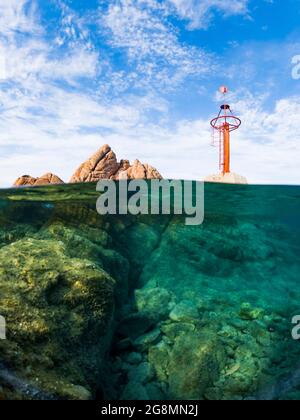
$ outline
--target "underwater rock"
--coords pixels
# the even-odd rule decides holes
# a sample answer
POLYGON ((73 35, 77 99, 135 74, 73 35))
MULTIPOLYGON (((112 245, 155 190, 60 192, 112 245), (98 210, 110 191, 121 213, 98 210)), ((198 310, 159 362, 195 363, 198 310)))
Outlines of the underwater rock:
POLYGON ((44 392, 39 389, 38 384, 33 384, 21 378, 17 375, 10 369, 1 363, 0 366, 0 400, 7 400, 14 399, 21 400, 25 395, 27 399, 44 400, 53 400, 57 397, 54 395, 48 394, 44 392))
POLYGON ((136 348, 142 352, 148 349, 151 344, 155 344, 158 342, 161 335, 161 332, 159 328, 156 329, 140 337, 133 342, 135 343, 133 343, 136 348))
POLYGON ((8 225, 8 221, 6 221, 6 226, 2 226, 1 225, 0 232, 0 247, 4 246, 17 241, 26 237, 32 237, 36 233, 37 229, 33 226, 26 224, 17 223, 16 225, 12 226, 7 226, 8 225))
POLYGON ((167 290, 162 288, 153 288, 147 289, 136 290, 135 295, 136 304, 137 308, 140 313, 148 314, 158 322, 158 321, 168 318, 170 310, 174 307, 175 303, 173 294, 167 290))
POLYGON ((251 321, 259 319, 262 319, 264 316, 264 310, 263 310, 259 308, 254 308, 248 303, 243 303, 240 310, 240 315, 241 319, 251 321))
POLYGON ((124 179, 126 176, 130 179, 145 179, 162 178, 160 174, 155 169, 148 165, 144 165, 137 161, 136 160, 131 167, 129 161, 124 160, 119 163, 114 152, 111 149, 109 145, 104 145, 75 171, 74 175, 70 178, 70 183, 91 182, 96 182, 102 179, 124 179))
POLYGON ((24 239, 0 249, 0 313, 6 318, 9 328, 7 341, 0 341, 1 356, 3 363, 14 366, 18 375, 25 380, 33 383, 46 393, 55 395, 59 398, 78 399, 79 395, 83 396, 83 389, 95 389, 99 384, 105 355, 110 346, 114 311, 114 294, 116 282, 109 274, 88 260, 74 258, 70 258, 63 243, 53 240, 24 239))
POLYGON ((93 396, 91 392, 89 390, 82 386, 78 385, 72 387, 72 396, 74 400, 86 401, 91 400, 93 396))
MULTIPOLYGON (((159 245, 147 260, 140 277, 139 284, 143 287, 155 287, 156 283, 160 287, 170 290, 182 300, 183 289, 188 290, 202 289, 201 298, 206 303, 210 301, 211 297, 222 296, 236 287, 236 283, 242 278, 244 290, 251 288, 256 289, 262 281, 265 285, 267 274, 262 274, 261 266, 263 265, 267 273, 277 272, 281 260, 276 261, 276 254, 279 254, 279 248, 275 249, 266 230, 250 223, 238 222, 234 219, 220 223, 215 220, 205 222, 202 226, 186 228, 175 219, 170 222, 164 231, 159 245), (174 265, 174 255, 178 256, 174 265)), ((277 240, 281 240, 282 232, 277 240)), ((245 297, 240 303, 247 301, 245 297)))
POLYGON ((151 381, 154 377, 155 373, 153 368, 149 363, 145 362, 137 366, 131 368, 128 373, 128 377, 129 381, 134 382, 140 383, 144 385, 151 381))
POLYGON ((125 337, 136 338, 140 336, 145 332, 155 325, 155 320, 146 314, 140 313, 134 313, 126 317, 121 320, 117 327, 117 331, 118 335, 125 337))
MULTIPOLYGON (((116 232, 115 236, 117 245, 122 251, 123 255, 130 261, 131 275, 135 282, 138 278, 146 262, 153 251, 158 246, 160 239, 159 227, 136 221, 129 226, 124 226, 122 232, 116 232)), ((132 284, 132 286, 136 288, 138 284, 132 284)), ((113 229, 115 229, 114 225, 113 229)))
POLYGON ((78 204, 71 203, 67 205, 67 206, 61 203, 55 203, 55 206, 49 219, 47 225, 49 225, 58 222, 62 223, 67 226, 72 226, 78 228, 80 227, 81 230, 86 230, 91 231, 91 227, 94 230, 101 229, 108 229, 107 222, 105 219, 100 217, 95 208, 94 202, 92 208, 90 205, 78 203, 78 204))
POLYGON ((130 338, 126 338, 116 342, 114 345, 114 349, 120 352, 127 351, 129 351, 132 347, 132 342, 130 338))
POLYGON ((166 323, 162 325, 162 331, 170 340, 174 341, 176 337, 177 337, 182 334, 187 334, 192 333, 196 331, 196 329, 195 325, 191 323, 179 322, 176 322, 172 323, 166 323))
POLYGON ((264 374, 262 374, 268 367, 267 361, 263 357, 262 347, 258 344, 252 336, 248 335, 243 340, 239 340, 240 344, 236 349, 231 363, 226 366, 219 378, 214 384, 221 394, 223 399, 243 399, 255 394, 260 382, 263 383, 264 374))
POLYGON ((119 373, 122 369, 122 359, 119 357, 115 358, 111 364, 110 369, 111 367, 111 372, 115 374, 115 373, 119 373))
POLYGON ((142 360, 142 355, 140 353, 134 352, 132 352, 130 353, 124 357, 124 360, 128 363, 134 365, 135 365, 139 364, 142 360))
POLYGON ((206 389, 204 395, 205 400, 212 401, 217 401, 222 400, 222 391, 220 388, 212 387, 206 389))
POLYGON ((37 239, 55 240, 63 242, 68 253, 71 257, 91 260, 98 266, 107 272, 117 281, 116 292, 117 303, 125 302, 128 296, 128 281, 129 265, 127 260, 115 251, 109 248, 111 244, 111 240, 107 232, 102 228, 93 228, 88 226, 80 225, 76 227, 66 225, 66 223, 58 222, 52 222, 51 224, 44 227, 36 235, 37 239))
POLYGON ((169 315, 171 320, 177 322, 182 322, 189 321, 193 319, 198 319, 199 317, 198 309, 194 302, 186 300, 187 301, 182 301, 174 307, 174 308, 169 315))
POLYGON ((146 386, 146 390, 149 397, 149 400, 154 401, 162 401, 166 399, 166 397, 164 393, 160 387, 159 386, 159 385, 153 382, 154 383, 148 383, 146 386))
POLYGON ((168 379, 170 396, 175 399, 199 399, 203 398, 206 389, 212 385, 217 380, 222 369, 225 363, 225 357, 224 350, 214 334, 191 334, 187 335, 181 335, 175 340, 175 344, 170 355, 170 359, 168 367, 168 379))
POLYGON ((149 397, 145 387, 141 384, 137 382, 129 382, 126 386, 120 398, 121 401, 127 401, 125 400, 132 401, 149 400, 149 397))
POLYGON ((51 173, 47 173, 47 174, 37 178, 32 177, 28 175, 21 176, 21 177, 17 179, 13 185, 14 187, 31 186, 39 186, 55 184, 64 184, 64 181, 63 181, 57 176, 51 173))
POLYGON ((202 227, 191 227, 187 229, 178 221, 175 220, 168 224, 164 232, 158 248, 156 248, 147 261, 140 277, 140 284, 146 288, 155 287, 155 284, 164 289, 171 290, 174 295, 178 296, 181 300, 184 281, 184 289, 190 288, 192 290, 196 285, 199 287, 204 282, 206 278, 215 277, 223 278, 230 273, 230 263, 225 261, 220 264, 220 260, 211 252, 207 248, 205 235, 207 235, 202 227), (174 265, 174 256, 178 256, 176 263, 174 265))
POLYGON ((162 341, 158 345, 150 347, 149 352, 148 359, 149 357, 149 363, 154 367, 157 377, 160 382, 167 382, 169 373, 170 353, 171 349, 169 345, 162 341))
POLYGON ((228 325, 224 325, 222 329, 218 332, 218 336, 225 338, 234 339, 238 336, 238 331, 234 328, 228 325))

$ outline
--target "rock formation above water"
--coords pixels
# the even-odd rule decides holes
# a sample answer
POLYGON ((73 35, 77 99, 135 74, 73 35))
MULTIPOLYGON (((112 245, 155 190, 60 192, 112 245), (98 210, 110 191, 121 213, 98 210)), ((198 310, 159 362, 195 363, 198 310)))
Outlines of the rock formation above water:
POLYGON ((29 186, 38 186, 54 184, 63 184, 64 182, 57 176, 51 173, 48 173, 40 177, 36 178, 35 178, 29 175, 24 175, 20 177, 15 181, 14 186, 14 187, 29 186))
POLYGON ((131 179, 161 179, 162 177, 156 169, 147 164, 143 164, 137 160, 131 166, 129 160, 122 160, 118 162, 115 154, 109 145, 105 145, 101 148, 78 168, 71 178, 70 183, 91 182, 95 182, 101 179, 113 179, 117 180, 126 178, 131 179))
MULTIPOLYGON (((135 160, 132 166, 128 160, 124 160, 118 161, 116 156, 109 145, 104 145, 78 168, 70 179, 70 183, 96 182, 102 179, 110 179, 114 180, 125 179, 162 179, 162 177, 158 171, 153 167, 147 164, 142 164, 139 160, 135 160)), ((63 184, 64 182, 58 176, 48 173, 38 178, 35 178, 29 175, 24 175, 18 178, 13 185, 14 187, 33 186, 38 186, 54 184, 63 184)))

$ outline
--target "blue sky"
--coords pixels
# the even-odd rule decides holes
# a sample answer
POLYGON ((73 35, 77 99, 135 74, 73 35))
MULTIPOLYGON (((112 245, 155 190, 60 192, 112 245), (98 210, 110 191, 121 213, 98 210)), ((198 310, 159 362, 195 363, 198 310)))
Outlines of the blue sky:
POLYGON ((156 166, 165 177, 202 179, 207 175, 218 171, 218 151, 210 146, 211 136, 209 121, 218 111, 220 100, 217 91, 220 85, 228 85, 231 92, 228 99, 237 115, 243 120, 242 128, 233 135, 232 169, 248 178, 249 182, 299 184, 300 168, 297 158, 300 154, 300 81, 292 77, 292 58, 300 54, 300 0, 41 0, 0 0, 0 187, 10 186, 19 175, 26 174, 39 176, 48 171, 55 173, 67 181, 78 165, 103 144, 109 143, 120 158, 138 159, 156 166))

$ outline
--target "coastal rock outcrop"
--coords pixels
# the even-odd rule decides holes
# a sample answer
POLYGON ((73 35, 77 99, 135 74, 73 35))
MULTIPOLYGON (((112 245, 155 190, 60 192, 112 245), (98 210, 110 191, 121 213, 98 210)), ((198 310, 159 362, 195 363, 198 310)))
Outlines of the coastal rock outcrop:
MULTIPOLYGON (((109 145, 104 145, 94 154, 90 158, 80 165, 71 178, 69 183, 77 183, 96 182, 102 179, 120 180, 123 179, 162 179, 161 174, 153 167, 147 164, 142 164, 138 159, 131 165, 128 160, 121 160, 119 163, 116 156, 109 145)), ((40 177, 36 178, 29 175, 24 175, 18 178, 13 185, 13 187, 34 186, 38 186, 56 184, 64 184, 64 182, 57 176, 51 173, 48 173, 40 177)))
POLYGON ((162 177, 158 171, 153 167, 147 164, 142 164, 139 160, 135 160, 135 161, 132 166, 130 166, 125 170, 119 170, 117 175, 117 179, 162 179, 162 177))
POLYGON ((101 179, 109 179, 116 174, 119 168, 115 153, 111 149, 109 145, 105 145, 101 148, 85 162, 81 164, 79 168, 75 172, 71 178, 70 183, 90 182, 94 182, 101 179))
POLYGON ((93 155, 78 168, 70 179, 70 183, 92 182, 96 182, 102 179, 126 179, 126 177, 129 179, 161 179, 162 177, 156 169, 147 164, 143 164, 137 160, 131 166, 129 160, 124 160, 118 161, 116 156, 109 145, 104 145, 93 155))
POLYGON ((48 173, 40 177, 36 178, 35 178, 29 175, 24 175, 18 178, 15 182, 13 186, 15 187, 30 186, 38 186, 56 184, 63 184, 64 182, 57 176, 51 173, 48 173))

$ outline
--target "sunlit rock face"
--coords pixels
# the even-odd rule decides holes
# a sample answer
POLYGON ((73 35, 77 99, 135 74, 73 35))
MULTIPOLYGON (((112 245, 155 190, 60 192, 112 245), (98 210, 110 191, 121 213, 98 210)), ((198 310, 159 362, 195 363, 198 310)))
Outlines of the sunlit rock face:
POLYGON ((118 162, 116 155, 111 149, 110 145, 104 145, 93 155, 78 168, 70 179, 70 183, 91 182, 96 182, 102 179, 116 179, 114 180, 123 179, 149 179, 162 178, 158 171, 154 168, 147 164, 143 164, 137 160, 131 165, 128 160, 122 160, 118 162))
MULTIPOLYGON (((96 182, 102 179, 120 180, 129 179, 143 179, 147 180, 154 179, 162 179, 161 175, 155 168, 148 164, 144 164, 137 160, 132 164, 127 160, 118 161, 116 155, 111 149, 110 145, 104 145, 94 154, 88 159, 82 163, 72 176, 69 183, 79 183, 96 182)), ((29 175, 23 175, 16 180, 13 185, 14 187, 37 186, 56 184, 62 184, 65 182, 57 176, 51 173, 48 173, 40 177, 36 178, 29 175)))
POLYGON ((65 182, 62 180, 57 176, 51 173, 48 173, 40 177, 36 178, 35 178, 29 175, 25 175, 18 178, 15 182, 13 186, 15 187, 30 186, 38 186, 54 184, 62 184, 65 182))

